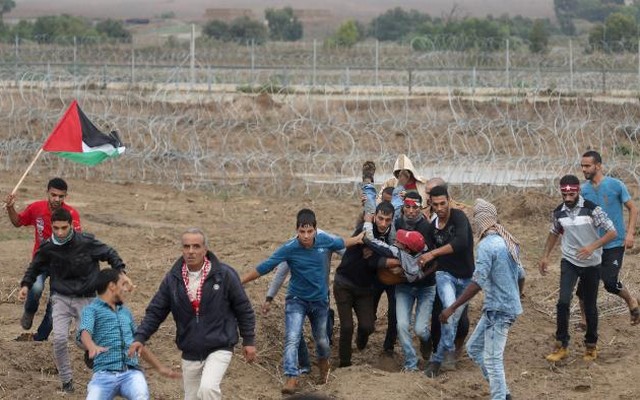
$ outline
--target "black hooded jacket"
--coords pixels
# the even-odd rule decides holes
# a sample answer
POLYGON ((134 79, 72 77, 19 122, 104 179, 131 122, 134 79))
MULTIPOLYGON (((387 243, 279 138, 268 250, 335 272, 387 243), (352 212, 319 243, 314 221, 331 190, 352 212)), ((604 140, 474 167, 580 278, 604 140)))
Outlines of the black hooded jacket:
POLYGON ((164 278, 157 292, 147 307, 145 315, 134 336, 134 340, 144 343, 154 334, 170 312, 176 324, 176 345, 182 352, 182 359, 196 361, 205 360, 210 353, 219 350, 231 350, 238 342, 238 329, 243 339, 243 346, 253 346, 255 337, 255 317, 253 309, 235 270, 229 266, 220 262, 212 252, 207 252, 206 258, 211 262, 211 268, 202 287, 199 317, 195 312, 190 301, 182 276, 183 257, 179 258, 164 278))

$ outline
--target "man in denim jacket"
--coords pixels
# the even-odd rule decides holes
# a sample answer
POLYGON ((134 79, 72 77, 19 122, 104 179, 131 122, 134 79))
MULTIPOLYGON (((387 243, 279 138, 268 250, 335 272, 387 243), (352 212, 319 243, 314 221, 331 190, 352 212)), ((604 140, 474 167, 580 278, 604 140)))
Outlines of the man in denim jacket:
POLYGON ((474 221, 477 233, 481 239, 477 247, 474 273, 471 282, 457 300, 440 314, 440 320, 444 325, 457 308, 465 304, 481 290, 485 291, 482 316, 466 345, 467 351, 471 359, 479 365, 490 386, 491 399, 510 399, 511 396, 507 387, 504 370, 503 356, 509 329, 521 312, 519 280, 525 275, 519 260, 519 243, 504 227, 497 222, 497 211, 494 205, 481 199, 477 199, 474 208, 474 221))

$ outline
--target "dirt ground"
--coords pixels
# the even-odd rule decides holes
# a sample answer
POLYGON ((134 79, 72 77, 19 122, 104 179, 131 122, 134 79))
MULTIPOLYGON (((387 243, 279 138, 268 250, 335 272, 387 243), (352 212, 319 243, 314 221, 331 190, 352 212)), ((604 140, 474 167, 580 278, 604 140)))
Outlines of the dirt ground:
MULTIPOLYGON (((211 250, 241 273, 254 267, 293 233, 296 210, 308 206, 316 211, 320 227, 341 235, 350 235, 359 208, 356 197, 318 200, 292 195, 286 198, 215 196, 203 191, 179 191, 166 187, 135 183, 119 184, 69 179, 70 191, 68 202, 79 210, 84 229, 117 249, 127 264, 130 276, 137 286, 128 304, 139 321, 146 306, 172 262, 179 256, 178 233, 190 226, 201 226, 209 233, 211 250)), ((559 255, 554 252, 552 272, 544 278, 538 274, 536 262, 547 234, 547 215, 560 199, 537 192, 495 198, 503 222, 523 243, 524 263, 528 274, 524 312, 510 332, 505 357, 507 380, 515 399, 640 399, 640 356, 639 327, 630 327, 628 313, 619 300, 600 290, 600 357, 589 366, 582 361, 582 334, 572 330, 571 356, 567 362, 553 367, 543 359, 553 342, 555 302, 557 298, 559 255)), ((23 307, 17 299, 18 284, 29 258, 33 237, 32 228, 14 229, 4 215, 0 220, 0 399, 21 399, 84 398, 90 372, 82 363, 82 351, 70 345, 77 391, 75 395, 63 395, 60 391, 50 343, 17 342, 13 339, 22 332, 19 322, 23 307)), ((383 359, 381 353, 386 321, 386 305, 383 299, 375 331, 365 351, 354 350, 354 366, 333 370, 326 385, 316 386, 313 379, 317 371, 302 379, 302 390, 321 393, 335 399, 479 399, 488 398, 489 392, 478 368, 464 355, 456 371, 446 373, 431 381, 422 374, 399 372, 402 358, 398 344, 394 360, 383 359)), ((269 315, 257 315, 257 342, 259 362, 250 366, 243 361, 238 348, 222 385, 225 399, 280 399, 284 296, 279 294, 269 315)), ((180 355, 174 343, 174 325, 170 316, 148 344, 164 363, 179 367, 180 355)), ((179 399, 182 395, 181 381, 165 380, 153 371, 147 371, 150 388, 155 399, 179 399)), ((31 201, 43 198, 47 177, 29 176, 19 192, 18 210, 31 201)), ((623 271, 625 281, 635 295, 640 284, 637 253, 632 251, 627 254, 623 271)), ((245 287, 258 311, 271 277, 267 276, 245 287)), ((13 174, 0 173, 0 191, 3 198, 18 179, 13 174)), ((470 317, 473 325, 478 321, 482 298, 478 296, 471 302, 470 317)), ((336 365, 337 348, 334 344, 331 357, 336 365)), ((44 306, 34 320, 39 323, 44 306)))

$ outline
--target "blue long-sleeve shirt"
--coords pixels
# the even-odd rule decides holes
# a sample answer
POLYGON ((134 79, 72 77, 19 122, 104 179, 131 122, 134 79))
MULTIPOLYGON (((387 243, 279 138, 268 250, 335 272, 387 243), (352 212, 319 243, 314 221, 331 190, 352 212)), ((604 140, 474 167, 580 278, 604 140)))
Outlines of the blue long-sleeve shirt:
POLYGON ((499 234, 489 233, 478 244, 476 254, 475 269, 472 280, 482 288, 484 295, 483 311, 498 311, 516 316, 522 313, 518 281, 519 277, 524 277, 524 270, 511 256, 503 238, 499 234))
POLYGON ((269 258, 258 265, 257 270, 260 275, 264 275, 272 270, 282 262, 287 262, 291 273, 291 277, 287 294, 308 301, 327 301, 328 285, 326 275, 326 261, 329 253, 345 249, 344 239, 321 232, 317 232, 312 248, 304 248, 296 238, 291 239, 275 251, 269 258))

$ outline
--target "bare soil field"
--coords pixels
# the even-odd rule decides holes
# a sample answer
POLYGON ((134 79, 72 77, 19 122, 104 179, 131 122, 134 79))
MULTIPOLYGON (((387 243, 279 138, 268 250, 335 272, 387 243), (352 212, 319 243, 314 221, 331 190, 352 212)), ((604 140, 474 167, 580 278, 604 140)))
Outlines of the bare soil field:
MULTIPOLYGON (((284 197, 241 195, 219 196, 206 191, 178 191, 172 187, 131 182, 117 184, 96 180, 69 179, 70 191, 68 202, 79 210, 84 229, 116 248, 128 265, 129 274, 137 286, 128 303, 137 319, 142 318, 146 306, 172 262, 179 256, 179 233, 189 226, 201 226, 210 234, 210 247, 218 256, 241 273, 253 268, 293 233, 295 216, 298 208, 309 207, 316 211, 320 228, 342 235, 350 235, 360 205, 355 197, 315 198, 293 192, 284 197)), ((559 254, 554 252, 552 272, 544 278, 537 273, 537 263, 548 228, 547 215, 561 198, 531 191, 503 195, 495 200, 504 224, 523 242, 524 263, 528 274, 524 312, 511 330, 505 357, 507 379, 515 399, 640 399, 640 358, 639 327, 630 327, 628 314, 619 301, 600 290, 600 358, 589 366, 582 361, 582 335, 572 330, 571 355, 567 362, 554 366, 543 360, 553 342, 555 305, 559 276, 559 254)), ((82 362, 82 351, 70 344, 77 391, 74 395, 61 395, 50 343, 17 342, 13 339, 22 332, 19 323, 23 305, 16 300, 18 284, 29 259, 33 233, 31 228, 14 229, 3 215, 0 225, 0 399, 83 399, 90 373, 82 362)), ((321 386, 314 385, 315 367, 310 376, 302 379, 302 390, 321 393, 336 399, 485 399, 490 394, 480 371, 466 356, 462 358, 457 371, 445 373, 433 381, 421 374, 400 372, 401 356, 398 344, 393 361, 382 359, 381 353, 386 321, 386 306, 383 299, 376 328, 368 347, 362 351, 354 350, 354 366, 332 370, 328 384, 321 386)), ((280 399, 284 296, 281 292, 268 315, 257 314, 257 342, 259 361, 252 365, 244 364, 238 348, 223 383, 223 392, 227 399, 280 399)), ((177 368, 180 364, 180 355, 174 343, 174 326, 170 316, 148 344, 161 360, 177 368)), ((182 382, 165 380, 152 370, 146 373, 155 399, 179 399, 182 395, 182 382)), ((42 198, 48 175, 30 175, 19 192, 18 208, 22 209, 28 202, 42 198)), ((632 292, 637 294, 640 283, 638 255, 632 250, 625 259, 624 277, 632 292)), ((246 287, 255 309, 259 311, 270 277, 266 276, 246 287)), ((16 173, 0 172, 0 193, 3 197, 17 181, 16 173)), ((482 300, 479 296, 471 302, 470 317, 473 326, 479 318, 482 300)), ((332 358, 337 365, 337 347, 333 345, 332 358)), ((471 202, 459 191, 458 198, 471 202)), ((40 321, 44 306, 35 320, 40 321)), ((313 355, 312 340, 307 338, 313 355)), ((338 324, 333 333, 338 335, 338 324)))

